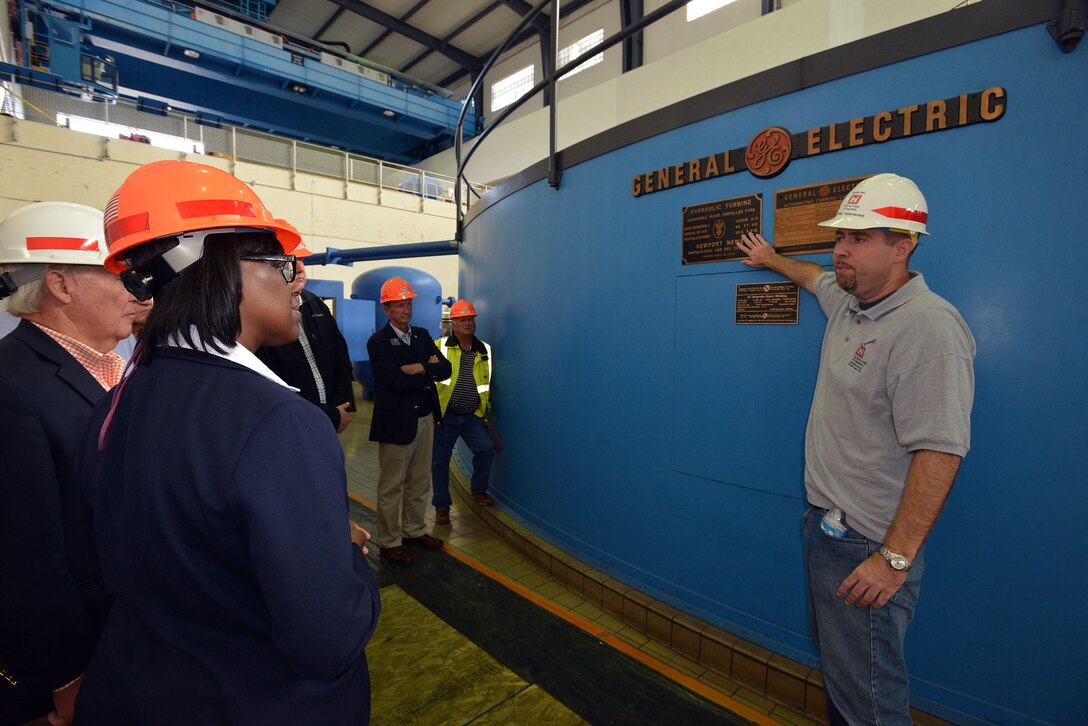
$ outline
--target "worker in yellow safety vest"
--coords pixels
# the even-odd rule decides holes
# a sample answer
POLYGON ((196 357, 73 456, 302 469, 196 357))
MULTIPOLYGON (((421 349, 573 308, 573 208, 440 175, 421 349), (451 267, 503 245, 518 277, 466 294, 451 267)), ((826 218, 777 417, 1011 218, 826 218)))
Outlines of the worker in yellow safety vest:
POLYGON ((477 312, 471 302, 462 299, 455 302, 450 311, 452 334, 444 340, 440 338, 434 342, 450 361, 452 372, 450 378, 436 383, 442 412, 442 421, 435 429, 432 465, 432 482, 436 524, 448 524, 450 520, 449 463, 456 440, 462 438, 474 455, 471 485, 473 499, 482 506, 492 506, 495 500, 487 493, 489 476, 495 448, 487 423, 487 416, 491 408, 490 391, 492 363, 490 346, 475 336, 477 312))

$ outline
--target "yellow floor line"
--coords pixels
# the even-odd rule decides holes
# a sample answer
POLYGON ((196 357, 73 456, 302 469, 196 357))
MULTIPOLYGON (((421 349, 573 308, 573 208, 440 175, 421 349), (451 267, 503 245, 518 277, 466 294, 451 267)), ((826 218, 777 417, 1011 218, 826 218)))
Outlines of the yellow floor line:
MULTIPOLYGON (((504 575, 446 542, 444 550, 450 555, 544 609, 677 683, 711 701, 761 726, 781 726, 779 722, 743 703, 734 699, 664 663, 590 621, 504 575)), ((350 491, 347 496, 370 509, 376 511, 376 504, 350 491)))

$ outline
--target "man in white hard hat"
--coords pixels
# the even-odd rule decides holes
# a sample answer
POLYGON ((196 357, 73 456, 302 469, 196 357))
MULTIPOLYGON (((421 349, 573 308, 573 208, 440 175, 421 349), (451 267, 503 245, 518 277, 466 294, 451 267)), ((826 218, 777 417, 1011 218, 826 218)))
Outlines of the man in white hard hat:
POLYGON ((832 272, 815 264, 781 256, 758 234, 746 234, 739 246, 748 256, 744 263, 781 273, 815 295, 828 318, 806 436, 805 481, 809 508, 804 519, 807 571, 814 616, 814 638, 820 651, 827 706, 831 724, 909 724, 909 687, 902 645, 917 602, 923 567, 923 545, 942 509, 963 456, 969 448, 975 344, 967 325, 952 305, 929 290, 921 274, 907 269, 920 234, 927 234, 928 211, 924 197, 911 180, 891 174, 880 174, 860 182, 844 199, 835 217, 820 224, 837 229, 832 272))
POLYGON ((0 724, 17 723, 43 716, 55 707, 61 722, 70 718, 80 678, 91 657, 107 606, 103 593, 93 586, 80 544, 90 536, 89 525, 76 513, 72 461, 93 407, 121 378, 124 362, 113 350, 130 332, 136 304, 118 277, 101 266, 106 253, 102 212, 83 205, 44 201, 15 210, 0 225, 0 297, 6 298, 7 311, 21 320, 15 330, 0 340, 0 467, 4 471, 0 488, 0 676, 0 724))

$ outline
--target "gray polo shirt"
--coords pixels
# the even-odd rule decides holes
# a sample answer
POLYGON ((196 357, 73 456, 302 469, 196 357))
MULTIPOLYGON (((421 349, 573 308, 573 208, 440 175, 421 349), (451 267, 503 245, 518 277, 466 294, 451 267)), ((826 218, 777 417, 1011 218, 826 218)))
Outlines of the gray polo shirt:
POLYGON ((911 272, 911 279, 892 295, 864 311, 856 298, 838 287, 832 271, 818 277, 815 293, 828 319, 821 351, 819 371, 806 433, 805 483, 809 502, 817 507, 842 509, 850 526, 881 543, 896 513, 913 453, 921 448, 964 456, 970 445, 970 413, 973 400, 975 343, 965 321, 951 304, 929 290, 921 274, 911 272))

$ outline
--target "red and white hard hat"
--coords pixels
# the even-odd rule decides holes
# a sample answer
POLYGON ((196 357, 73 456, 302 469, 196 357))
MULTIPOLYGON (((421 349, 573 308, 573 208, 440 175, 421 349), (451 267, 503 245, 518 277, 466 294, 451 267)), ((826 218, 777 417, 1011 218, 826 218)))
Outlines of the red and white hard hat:
POLYGON ((864 180, 858 184, 847 194, 834 218, 820 222, 818 226, 857 230, 866 229, 887 228, 915 234, 927 234, 928 208, 925 198, 912 180, 890 173, 881 173, 864 180))
POLYGON ((11 213, 0 225, 0 263, 23 264, 51 264, 102 265, 108 251, 104 235, 102 212, 89 206, 67 202, 38 202, 20 208, 11 213))
POLYGON ((388 280, 382 285, 380 293, 380 303, 384 303, 415 298, 416 294, 407 281, 402 278, 394 277, 388 280))
MULTIPOLYGON (((106 239, 110 248, 105 267, 118 274, 127 268, 126 259, 133 248, 157 239, 216 229, 246 229, 267 230, 275 235, 285 253, 290 255, 300 240, 298 230, 284 220, 275 218, 250 187, 226 171, 206 165, 176 160, 159 160, 133 170, 114 193, 106 207, 106 239)), ((202 253, 202 246, 188 262, 192 264, 202 253)))
POLYGON ((454 303, 450 310, 449 316, 451 319, 464 318, 475 318, 477 313, 472 303, 465 299, 460 299, 454 303))

